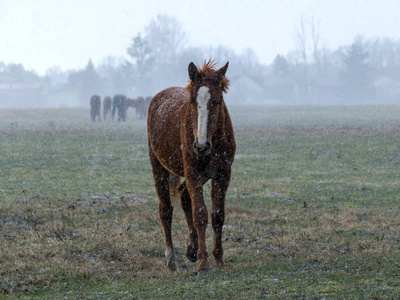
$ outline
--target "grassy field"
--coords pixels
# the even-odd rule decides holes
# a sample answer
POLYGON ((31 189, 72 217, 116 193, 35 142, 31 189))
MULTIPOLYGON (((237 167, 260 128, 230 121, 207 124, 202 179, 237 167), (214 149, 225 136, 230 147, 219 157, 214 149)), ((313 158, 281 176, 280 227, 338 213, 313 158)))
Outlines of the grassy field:
MULTIPOLYGON (((400 106, 289 106, 272 107, 234 107, 230 109, 236 133, 237 151, 226 207, 227 214, 224 232, 225 267, 206 274, 196 274, 197 264, 190 263, 184 256, 188 240, 186 224, 180 206, 175 211, 173 231, 178 267, 176 273, 170 273, 165 266, 162 230, 158 220, 157 204, 147 152, 146 124, 129 111, 127 123, 91 122, 88 109, 0 110, 0 299, 274 299, 400 299, 400 106)), ((211 247, 213 231, 209 228, 207 244, 211 247)), ((205 193, 209 205, 210 187, 207 183, 205 193)))

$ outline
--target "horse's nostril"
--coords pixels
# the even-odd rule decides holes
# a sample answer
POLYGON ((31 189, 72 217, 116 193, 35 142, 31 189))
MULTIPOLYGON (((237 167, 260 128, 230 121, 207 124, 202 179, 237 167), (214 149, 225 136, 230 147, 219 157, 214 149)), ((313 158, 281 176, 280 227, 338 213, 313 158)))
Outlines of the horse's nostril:
POLYGON ((193 149, 197 152, 199 148, 198 145, 199 144, 195 141, 193 144, 193 149))
POLYGON ((205 145, 200 145, 196 140, 193 144, 193 148, 196 153, 203 156, 208 155, 210 152, 211 147, 211 143, 207 141, 205 145))

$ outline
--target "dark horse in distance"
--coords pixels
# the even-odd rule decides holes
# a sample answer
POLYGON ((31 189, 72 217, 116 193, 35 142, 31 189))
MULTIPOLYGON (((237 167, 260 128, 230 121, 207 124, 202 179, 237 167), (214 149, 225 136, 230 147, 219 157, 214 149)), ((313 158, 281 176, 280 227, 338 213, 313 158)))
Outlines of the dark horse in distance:
POLYGON ((114 120, 114 118, 116 110, 118 111, 118 121, 125 121, 126 119, 127 112, 126 103, 126 96, 118 94, 113 97, 112 108, 112 120, 114 120))
POLYGON ((127 98, 125 103, 127 108, 131 107, 135 108, 137 117, 141 119, 145 119, 147 115, 148 108, 151 98, 152 97, 148 98, 148 96, 145 100, 143 97, 140 96, 135 99, 131 99, 127 98))
POLYGON ((105 121, 107 116, 110 112, 111 114, 112 100, 110 96, 106 96, 103 100, 103 118, 105 121))
POLYGON ((228 67, 228 63, 220 69, 215 69, 215 63, 208 61, 200 69, 191 62, 188 68, 190 82, 186 88, 176 87, 170 87, 156 94, 151 101, 148 113, 148 133, 149 153, 155 186, 159 201, 159 215, 165 239, 167 266, 172 270, 176 270, 174 246, 172 242, 171 229, 174 206, 179 196, 188 226, 190 241, 187 248, 186 257, 193 262, 199 260, 199 271, 206 271, 210 269, 206 244, 206 230, 208 222, 208 214, 203 195, 203 186, 208 180, 212 179, 211 190, 212 204, 211 219, 214 235, 212 250, 216 266, 223 266, 222 232, 225 215, 225 197, 230 181, 232 165, 236 148, 234 134, 231 120, 223 98, 223 93, 228 91, 229 81, 225 76, 228 67), (184 177, 184 181, 180 185, 180 177, 184 177))
POLYGON ((137 116, 141 119, 145 119, 146 117, 148 107, 146 107, 146 103, 144 98, 140 96, 136 99, 136 105, 135 105, 137 116))
POLYGON ((100 116, 101 100, 100 96, 96 95, 93 95, 90 100, 90 112, 91 118, 94 122, 96 119, 97 116, 99 121, 100 121, 100 116))

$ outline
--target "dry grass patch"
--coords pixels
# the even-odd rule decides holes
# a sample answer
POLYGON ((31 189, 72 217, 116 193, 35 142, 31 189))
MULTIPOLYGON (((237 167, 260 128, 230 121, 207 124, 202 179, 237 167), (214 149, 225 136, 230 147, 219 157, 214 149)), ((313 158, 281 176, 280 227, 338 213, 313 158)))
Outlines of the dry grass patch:
POLYGON ((231 259, 235 258, 259 259, 267 261, 273 260, 299 259, 312 260, 322 260, 341 254, 356 257, 380 253, 393 254, 400 250, 400 225, 400 216, 389 209, 381 211, 354 208, 342 210, 336 208, 320 209, 275 210, 267 211, 253 210, 236 208, 228 209, 228 225, 225 231, 225 249, 231 259))
MULTIPOLYGON (((171 275, 165 266, 164 240, 158 217, 158 207, 149 165, 144 120, 130 119, 124 124, 108 122, 91 122, 88 109, 23 111, 19 114, 11 111, 0 111, 0 131, 3 153, 0 163, 0 295, 19 298, 26 294, 45 299, 65 298, 69 299, 148 298, 236 298, 317 299, 367 299, 375 295, 385 299, 396 295, 399 284, 400 214, 398 202, 399 179, 396 171, 400 164, 398 125, 399 106, 383 108, 314 107, 239 108, 232 110, 238 146, 231 184, 227 197, 223 247, 226 267, 202 276, 196 275, 197 264, 190 263, 185 256, 188 234, 183 212, 178 206, 174 213, 173 238, 176 251, 178 270, 171 275)), ((212 248, 212 226, 207 229, 207 247, 212 248)), ((210 208, 210 191, 208 186, 205 190, 206 202, 210 208)))

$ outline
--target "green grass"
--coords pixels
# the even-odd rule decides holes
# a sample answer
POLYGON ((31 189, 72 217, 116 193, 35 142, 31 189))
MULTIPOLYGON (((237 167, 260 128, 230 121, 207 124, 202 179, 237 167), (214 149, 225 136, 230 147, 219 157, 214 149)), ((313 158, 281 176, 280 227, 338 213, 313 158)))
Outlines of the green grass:
MULTIPOLYGON (((367 299, 374 296, 384 299, 400 298, 400 117, 400 106, 289 106, 272 107, 232 107, 230 111, 235 128, 237 151, 226 206, 226 224, 224 232, 225 267, 206 274, 196 274, 197 265, 186 261, 184 253, 188 241, 185 221, 181 208, 176 209, 173 230, 178 266, 176 273, 169 273, 165 266, 162 231, 158 221, 157 204, 148 157, 145 120, 139 120, 130 110, 127 123, 91 122, 88 109, 0 110, 0 296, 9 299, 174 299, 179 298, 210 299, 367 299)), ((211 230, 207 230, 207 243, 210 248, 212 241, 211 230)), ((205 193, 209 205, 210 187, 207 183, 205 193)))

